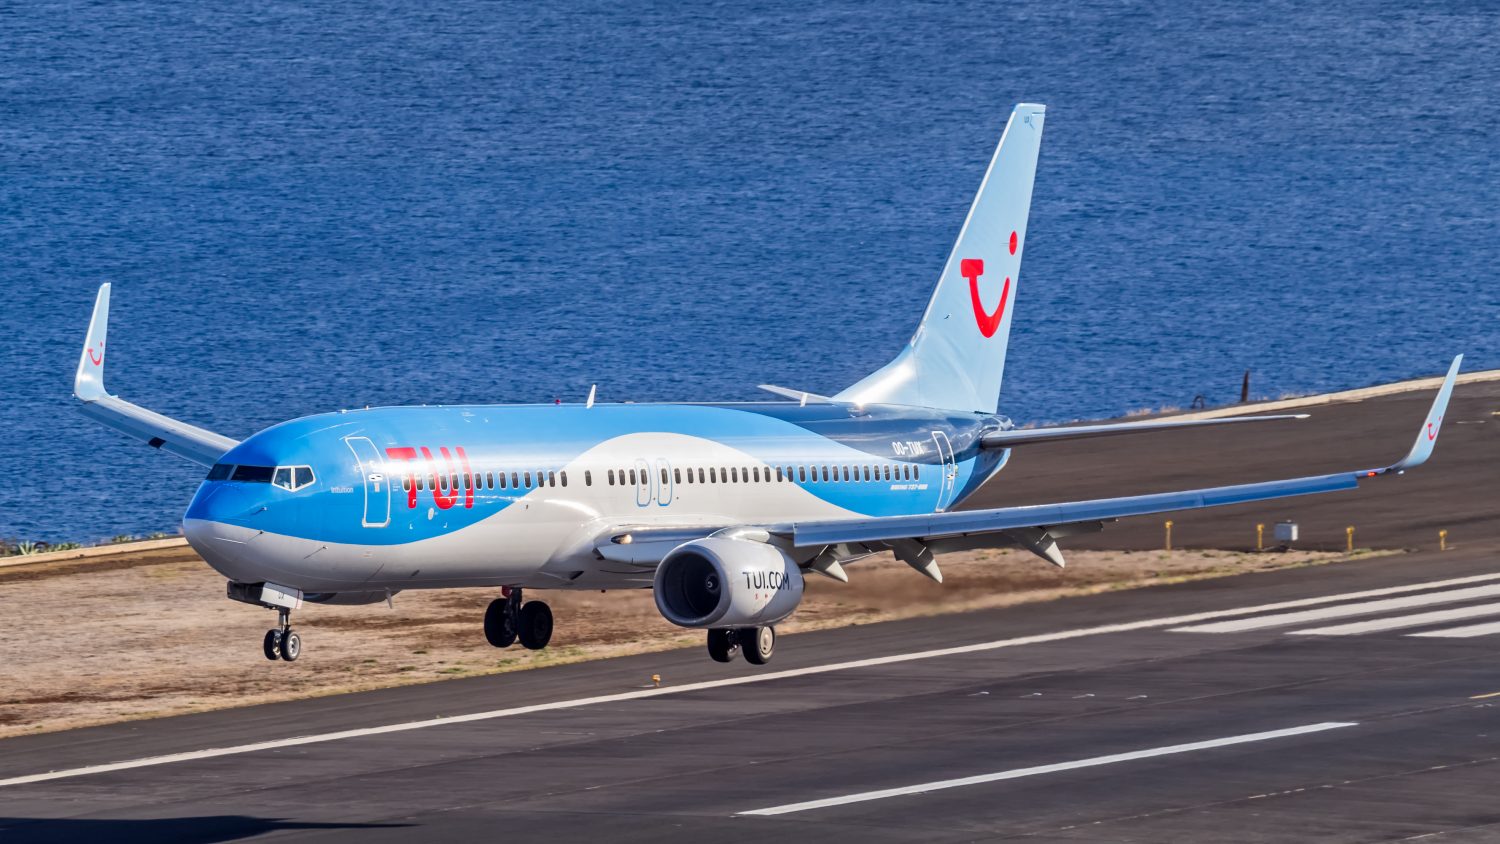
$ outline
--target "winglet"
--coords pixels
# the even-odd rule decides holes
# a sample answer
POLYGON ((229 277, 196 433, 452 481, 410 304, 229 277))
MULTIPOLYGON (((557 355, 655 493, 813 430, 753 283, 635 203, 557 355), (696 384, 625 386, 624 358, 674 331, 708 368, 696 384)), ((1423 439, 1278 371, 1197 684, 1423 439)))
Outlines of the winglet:
POLYGON ((1430 457, 1435 445, 1457 377, 1463 356, 1461 354, 1455 357, 1445 378, 1437 394, 1411 449, 1406 456, 1396 463, 1384 469, 1369 471, 1368 475, 1382 474, 1390 472, 1400 473, 1420 465, 1430 457))
POLYGON ((103 283, 99 289, 84 346, 80 356, 75 378, 74 394, 82 401, 94 401, 107 396, 104 381, 104 363, 110 294, 110 283, 103 283))

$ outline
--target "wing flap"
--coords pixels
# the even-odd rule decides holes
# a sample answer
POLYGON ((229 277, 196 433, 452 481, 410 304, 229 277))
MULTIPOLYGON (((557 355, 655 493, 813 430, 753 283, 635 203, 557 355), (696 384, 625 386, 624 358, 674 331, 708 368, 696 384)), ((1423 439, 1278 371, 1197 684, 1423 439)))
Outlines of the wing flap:
POLYGON ((1295 420, 1308 418, 1308 414, 1286 414, 1280 415, 1226 417, 1213 419, 1167 420, 1015 430, 992 432, 984 435, 981 441, 982 447, 987 449, 1008 448, 1019 445, 1155 432, 1180 429, 1255 422, 1295 420))
POLYGON ((1155 513, 1226 505, 1357 488, 1358 478, 1352 471, 1314 477, 1175 492, 1040 505, 871 519, 795 523, 792 527, 793 543, 800 547, 842 543, 873 542, 904 538, 928 539, 1005 531, 1030 527, 1046 527, 1081 522, 1105 521, 1155 513))

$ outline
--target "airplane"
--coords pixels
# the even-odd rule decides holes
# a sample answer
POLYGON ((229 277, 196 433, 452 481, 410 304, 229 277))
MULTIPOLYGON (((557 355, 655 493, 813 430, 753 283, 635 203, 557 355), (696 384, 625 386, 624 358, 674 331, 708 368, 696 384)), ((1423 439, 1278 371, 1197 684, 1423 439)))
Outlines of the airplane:
POLYGON ((209 467, 182 519, 189 544, 227 580, 228 598, 278 612, 262 643, 267 660, 295 661, 303 647, 290 615, 305 604, 375 604, 406 590, 465 587, 499 591, 482 619, 485 639, 495 647, 545 648, 554 620, 547 603, 522 597, 529 590, 651 588, 661 616, 682 628, 704 630, 711 659, 766 664, 775 652, 775 625, 795 612, 812 573, 847 582, 846 565, 885 551, 940 583, 939 554, 982 547, 1019 546, 1060 567, 1065 563, 1058 541, 1122 518, 1344 490, 1419 466, 1433 449, 1463 356, 1455 357, 1410 452, 1388 467, 1154 494, 988 509, 957 509, 1008 463, 1013 449, 1046 442, 1306 418, 1302 414, 1021 428, 997 411, 1045 112, 1042 104, 1015 105, 927 308, 910 341, 890 363, 833 396, 762 384, 778 401, 727 403, 595 403, 520 405, 407 406, 344 410, 285 421, 238 441, 135 406, 105 391, 104 367, 110 284, 100 286, 73 387, 85 415, 151 446, 209 467))

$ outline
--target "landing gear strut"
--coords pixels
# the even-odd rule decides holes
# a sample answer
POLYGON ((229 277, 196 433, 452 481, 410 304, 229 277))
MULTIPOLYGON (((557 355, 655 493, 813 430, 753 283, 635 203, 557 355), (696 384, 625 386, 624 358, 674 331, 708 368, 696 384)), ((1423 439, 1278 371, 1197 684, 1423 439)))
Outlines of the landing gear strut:
POLYGON ((773 626, 724 629, 710 629, 707 634, 707 647, 711 658, 718 662, 725 663, 731 662, 735 657, 743 653, 747 662, 756 665, 764 665, 770 660, 774 652, 776 634, 773 626))
POLYGON ((299 634, 290 628, 290 609, 278 608, 279 626, 267 631, 263 640, 263 651, 266 658, 273 661, 279 659, 289 662, 295 661, 300 655, 301 643, 299 634))
POLYGON ((501 597, 491 602, 485 613, 484 626, 486 640, 495 647, 508 647, 518 640, 525 647, 532 650, 542 649, 549 643, 553 628, 553 618, 549 605, 540 601, 523 602, 522 588, 517 587, 503 587, 501 597))

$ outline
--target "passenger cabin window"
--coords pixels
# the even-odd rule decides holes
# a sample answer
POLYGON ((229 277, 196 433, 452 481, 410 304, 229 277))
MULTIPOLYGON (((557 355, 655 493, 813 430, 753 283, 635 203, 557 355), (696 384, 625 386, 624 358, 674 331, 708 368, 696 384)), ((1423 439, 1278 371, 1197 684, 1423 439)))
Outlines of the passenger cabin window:
POLYGON ((585 470, 585 482, 586 486, 591 486, 592 482, 591 471, 589 470, 585 470))

